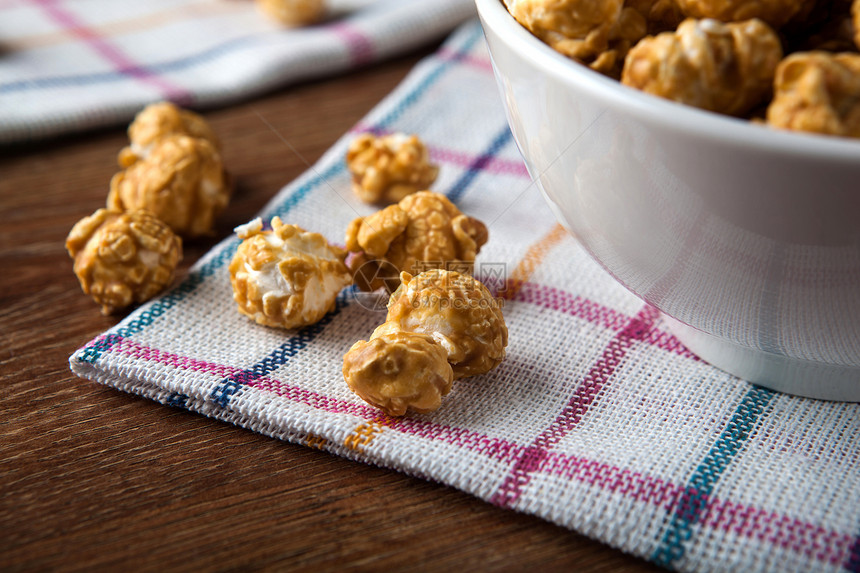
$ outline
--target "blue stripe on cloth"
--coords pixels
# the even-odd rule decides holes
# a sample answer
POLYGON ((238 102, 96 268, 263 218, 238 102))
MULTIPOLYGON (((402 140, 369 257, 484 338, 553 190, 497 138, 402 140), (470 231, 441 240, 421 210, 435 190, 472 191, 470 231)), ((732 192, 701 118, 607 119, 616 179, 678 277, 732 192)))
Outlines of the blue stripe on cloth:
POLYGON ((215 402, 223 408, 227 407, 232 397, 238 393, 242 387, 271 373, 288 362, 311 343, 354 297, 355 286, 341 291, 337 298, 335 309, 328 313, 318 322, 302 328, 294 335, 261 360, 249 368, 241 371, 221 381, 212 391, 210 395, 215 402))
POLYGON ((219 268, 229 260, 239 243, 238 239, 233 239, 212 259, 195 271, 191 272, 188 276, 180 285, 152 304, 136 318, 113 333, 107 335, 84 349, 76 359, 82 363, 94 363, 117 342, 125 338, 140 332, 150 325, 167 311, 183 300, 219 268))
POLYGON ((455 64, 461 61, 471 50, 483 35, 482 29, 479 24, 475 24, 472 33, 468 36, 460 47, 456 49, 451 57, 444 60, 415 86, 409 93, 404 96, 400 102, 379 120, 374 128, 381 131, 400 118, 407 109, 416 103, 439 78, 455 64))
POLYGON ((512 140, 512 134, 507 124, 505 124, 504 128, 493 138, 489 147, 472 161, 465 172, 452 186, 447 195, 452 202, 456 203, 480 172, 501 150, 504 146, 512 140))
POLYGON ((733 414, 726 427, 703 460, 698 466, 675 507, 670 524, 663 536, 660 545, 651 558, 656 564, 670 568, 673 562, 683 557, 685 553, 685 544, 693 537, 692 526, 696 523, 709 503, 709 498, 718 480, 738 454, 775 395, 773 391, 759 387, 753 387, 746 394, 733 414))
MULTIPOLYGON (((120 69, 104 72, 62 76, 49 76, 16 81, 0 84, 0 94, 48 88, 60 88, 74 86, 87 86, 100 83, 109 83, 128 79, 127 70, 120 69)), ((233 39, 205 50, 185 57, 150 65, 139 64, 135 69, 154 74, 182 71, 194 66, 208 62, 239 48, 243 48, 258 41, 260 37, 255 35, 233 39)))
POLYGON ((188 396, 182 393, 174 393, 169 396, 165 402, 166 405, 173 407, 187 409, 187 401, 189 398, 188 396))

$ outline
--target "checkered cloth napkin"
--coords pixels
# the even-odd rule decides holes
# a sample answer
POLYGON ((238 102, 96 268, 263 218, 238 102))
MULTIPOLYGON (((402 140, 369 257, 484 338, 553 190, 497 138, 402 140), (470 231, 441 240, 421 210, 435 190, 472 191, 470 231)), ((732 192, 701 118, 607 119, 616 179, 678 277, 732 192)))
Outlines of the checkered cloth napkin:
POLYGON ((118 325, 85 345, 70 358, 71 368, 80 376, 273 436, 451 485, 498 506, 534 514, 670 568, 686 571, 860 571, 860 406, 796 398, 751 385, 698 360, 669 333, 659 313, 616 284, 557 223, 525 170, 508 127, 478 22, 465 24, 302 177, 286 186, 260 214, 265 220, 275 215, 341 243, 349 221, 374 210, 353 197, 343 155, 350 140, 360 131, 419 133, 442 170, 433 188, 488 225, 491 237, 476 260, 476 274, 506 300, 504 312, 511 336, 505 361, 487 375, 458 381, 437 412, 393 419, 361 401, 348 389, 341 374, 342 356, 355 340, 366 339, 385 316, 348 287, 340 294, 336 309, 317 324, 294 332, 262 327, 237 313, 226 267, 239 241, 228 237, 201 260, 178 287, 135 311, 118 325))
POLYGON ((88 128, 128 122, 145 104, 168 99, 188 107, 198 108, 230 103, 267 90, 306 79, 329 75, 401 53, 443 36, 474 14, 473 0, 328 0, 330 19, 316 26, 286 29, 264 15, 251 0, 85 0, 0 0, 0 144, 38 139, 88 128))

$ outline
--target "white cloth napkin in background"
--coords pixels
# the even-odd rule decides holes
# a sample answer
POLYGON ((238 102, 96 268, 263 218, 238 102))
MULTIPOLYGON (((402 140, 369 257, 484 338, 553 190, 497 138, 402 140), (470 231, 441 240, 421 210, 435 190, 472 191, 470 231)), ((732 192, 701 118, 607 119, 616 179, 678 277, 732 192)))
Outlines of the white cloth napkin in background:
POLYGON ((510 134, 479 24, 472 20, 461 28, 303 176, 286 186, 261 213, 265 220, 275 215, 342 244, 346 226, 356 216, 374 212, 353 195, 343 156, 349 141, 361 130, 420 134, 442 170, 432 189, 447 194, 463 211, 486 222, 490 235, 476 262, 476 275, 507 300, 503 311, 511 334, 506 359, 487 375, 457 381, 437 412, 393 419, 364 403, 348 389, 341 374, 342 356, 356 340, 367 338, 384 317, 348 288, 341 293, 336 310, 317 324, 295 332, 258 326, 235 309, 227 267, 239 241, 232 236, 213 248, 172 291, 142 307, 76 352, 69 361, 78 375, 176 407, 181 407, 271 436, 445 483, 499 506, 531 513, 672 569, 687 571, 857 571, 860 566, 860 406, 792 397, 748 384, 700 361, 669 333, 660 314, 617 284, 560 228, 527 173, 510 134))
POLYGON ((80 130, 128 122, 145 104, 166 99, 194 109, 232 103, 298 81, 331 75, 405 52, 440 38, 475 14, 472 0, 329 0, 330 17, 318 25, 286 29, 260 12, 253 0, 151 0, 131 2, 126 0, 0 0, 0 144, 39 139, 80 130))

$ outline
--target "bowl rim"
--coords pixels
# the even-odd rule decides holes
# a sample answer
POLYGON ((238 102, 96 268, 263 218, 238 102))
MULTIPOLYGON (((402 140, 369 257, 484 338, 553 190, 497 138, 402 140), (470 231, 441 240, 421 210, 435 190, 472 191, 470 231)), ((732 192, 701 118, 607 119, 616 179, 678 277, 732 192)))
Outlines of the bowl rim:
POLYGON ((779 153, 833 161, 860 161, 860 142, 851 138, 775 129, 753 123, 748 120, 719 114, 668 100, 642 92, 603 75, 559 53, 532 34, 509 13, 502 0, 475 0, 478 12, 483 25, 490 28, 513 49, 538 67, 577 90, 584 90, 597 99, 622 109, 635 118, 671 131, 680 132, 696 137, 717 140, 727 144, 769 153, 779 153))

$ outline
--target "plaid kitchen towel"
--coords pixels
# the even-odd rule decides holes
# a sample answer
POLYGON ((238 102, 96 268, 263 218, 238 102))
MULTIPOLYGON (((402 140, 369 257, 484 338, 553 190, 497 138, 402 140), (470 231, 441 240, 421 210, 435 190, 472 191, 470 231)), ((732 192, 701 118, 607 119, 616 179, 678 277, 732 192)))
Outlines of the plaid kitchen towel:
POLYGON ((490 238, 476 261, 476 274, 506 300, 504 314, 511 334, 506 359, 489 374, 458 381, 437 412, 393 419, 361 401, 348 389, 341 374, 342 356, 355 340, 366 339, 385 314, 349 288, 341 292, 336 309, 317 324, 294 332, 258 326, 235 310, 227 267, 239 239, 227 238, 199 261, 176 289, 134 311, 118 325, 79 349, 69 361, 80 376, 269 435, 448 484, 496 505, 536 515, 672 569, 687 571, 860 571, 860 405, 796 398, 751 385, 698 360, 670 334, 660 314, 617 284, 560 228, 527 174, 508 128, 479 24, 469 21, 306 173, 283 189, 260 214, 265 220, 275 215, 341 243, 349 221, 374 210, 354 197, 344 161, 345 148, 358 131, 417 133, 426 141, 442 172, 433 187, 489 226, 490 238))
POLYGON ((330 18, 315 26, 287 29, 265 16, 251 0, 0 0, 0 144, 39 139, 73 131, 126 122, 147 103, 168 99, 188 107, 205 107, 229 103, 290 83, 340 72, 403 52, 442 37, 475 13, 472 0, 328 0, 330 18))

